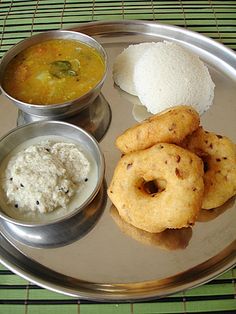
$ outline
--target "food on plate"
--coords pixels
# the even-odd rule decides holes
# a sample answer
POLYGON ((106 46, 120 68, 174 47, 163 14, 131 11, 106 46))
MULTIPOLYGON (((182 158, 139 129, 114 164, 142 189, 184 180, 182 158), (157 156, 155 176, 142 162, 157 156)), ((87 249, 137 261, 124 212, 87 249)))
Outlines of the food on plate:
POLYGON ((199 58, 199 57, 183 46, 172 42, 164 41, 165 42, 145 43, 131 45, 120 54, 115 60, 113 68, 113 77, 115 82, 120 88, 129 93, 138 96, 142 104, 146 107, 148 112, 155 114, 171 107, 186 104, 193 106, 200 115, 209 108, 213 102, 215 85, 212 80, 207 67, 199 58))
POLYGON ((159 143, 147 149, 134 152, 124 155, 117 164, 111 183, 108 189, 108 194, 111 200, 117 209, 122 219, 136 227, 151 233, 157 233, 167 229, 177 229, 190 226, 194 224, 198 213, 201 208, 204 189, 203 178, 203 162, 193 153, 176 145, 167 143, 159 143))
POLYGON ((123 233, 140 242, 147 245, 156 246, 168 250, 173 250, 182 249, 186 248, 191 238, 192 234, 192 228, 172 229, 168 229, 162 232, 158 233, 151 233, 135 227, 122 219, 119 214, 115 206, 111 206, 110 213, 116 223, 123 233))
POLYGON ((116 145, 123 153, 127 153, 144 149, 148 148, 157 143, 162 142, 178 144, 182 142, 185 137, 190 134, 199 127, 200 119, 198 114, 192 107, 188 106, 178 106, 160 114, 154 115, 146 120, 128 129, 116 139, 116 145))
POLYGON ((198 56, 190 52, 182 46, 169 42, 160 42, 146 51, 138 61, 135 67, 134 76, 134 82, 137 93, 143 105, 146 105, 148 111, 154 114, 173 106, 184 104, 188 104, 194 107, 200 114, 207 110, 212 103, 214 95, 214 85, 207 68, 198 56))
POLYGON ((137 95, 137 93, 134 84, 134 77, 133 79, 135 65, 139 59, 147 49, 149 47, 153 45, 153 43, 142 43, 134 45, 130 45, 125 49, 117 56, 113 65, 113 78, 115 83, 123 90, 133 95, 137 95))
MULTIPOLYGON (((127 130, 116 139, 116 145, 123 154, 116 167, 108 191, 108 195, 114 205, 117 209, 122 220, 119 225, 129 224, 146 232, 157 233, 167 229, 179 229, 193 225, 197 220, 201 220, 200 209, 213 209, 222 205, 227 206, 227 201, 236 194, 236 145, 226 137, 205 131, 200 126, 199 114, 190 106, 176 106, 144 121, 127 130)), ((137 237, 137 231, 131 228, 128 232, 132 236, 137 237)))
POLYGON ((16 99, 30 104, 43 105, 57 104, 67 102, 80 97, 85 94, 98 84, 104 75, 105 69, 104 61, 96 49, 77 40, 63 39, 53 39, 44 41, 27 48, 21 52, 8 64, 3 77, 3 88, 8 94, 16 99))
POLYGON ((205 131, 203 128, 199 128, 184 140, 184 147, 198 155, 204 161, 204 194, 202 208, 207 209, 211 209, 222 205, 230 198, 236 194, 236 146, 231 140, 224 136, 218 135, 214 133, 205 131))
POLYGON ((43 139, 43 136, 41 141, 26 146, 23 150, 20 146, 8 156, 1 166, 4 170, 4 177, 1 181, 3 190, 5 194, 8 204, 20 212, 29 212, 46 213, 51 212, 59 208, 66 208, 71 200, 80 190, 88 179, 91 174, 91 163, 89 159, 77 144, 63 141, 58 139, 55 140, 43 139))

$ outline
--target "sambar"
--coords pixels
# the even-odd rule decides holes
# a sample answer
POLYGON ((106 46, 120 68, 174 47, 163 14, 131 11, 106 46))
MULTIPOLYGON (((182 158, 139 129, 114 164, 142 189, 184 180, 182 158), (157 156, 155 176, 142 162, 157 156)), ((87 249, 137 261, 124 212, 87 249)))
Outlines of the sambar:
POLYGON ((98 51, 94 48, 77 40, 69 39, 50 39, 29 47, 18 54, 10 61, 5 70, 2 85, 4 89, 8 94, 16 99, 29 104, 42 105, 59 104, 67 102, 80 97, 92 89, 100 82, 104 75, 105 69, 105 63, 98 51))

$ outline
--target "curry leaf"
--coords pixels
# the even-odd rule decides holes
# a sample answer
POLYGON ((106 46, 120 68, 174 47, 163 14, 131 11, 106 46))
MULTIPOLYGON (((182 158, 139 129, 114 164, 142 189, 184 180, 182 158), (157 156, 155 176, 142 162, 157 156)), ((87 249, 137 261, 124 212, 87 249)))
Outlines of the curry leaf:
POLYGON ((50 64, 49 73, 53 76, 57 78, 63 78, 69 76, 76 76, 78 75, 77 71, 74 71, 72 67, 72 64, 68 61, 62 60, 58 60, 60 61, 55 61, 51 63, 50 64))

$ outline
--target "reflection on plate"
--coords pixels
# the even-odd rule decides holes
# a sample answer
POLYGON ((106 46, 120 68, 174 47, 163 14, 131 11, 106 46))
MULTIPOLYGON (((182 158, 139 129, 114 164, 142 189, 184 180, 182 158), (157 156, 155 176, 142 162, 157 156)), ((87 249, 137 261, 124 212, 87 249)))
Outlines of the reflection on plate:
POLYGON ((132 114, 134 119, 138 122, 140 122, 148 118, 154 114, 149 113, 146 108, 140 101, 138 97, 130 94, 122 90, 121 88, 114 84, 114 88, 118 90, 121 97, 122 98, 123 98, 133 105, 132 114))
POLYGON ((15 225, 3 219, 0 219, 1 232, 4 237, 10 241, 14 240, 31 247, 51 249, 52 248, 62 247, 82 238, 93 229, 102 215, 105 208, 107 199, 106 194, 106 182, 104 181, 100 190, 92 202, 80 212, 70 218, 55 225, 51 225, 45 226, 43 230, 40 225, 33 228, 22 225, 20 226, 15 225))
POLYGON ((224 212, 232 207, 235 203, 236 198, 234 197, 231 198, 231 199, 226 202, 226 203, 219 207, 212 209, 204 210, 203 208, 200 212, 197 218, 197 221, 200 222, 207 222, 212 220, 224 213, 224 212))
POLYGON ((112 205, 110 209, 110 213, 112 217, 123 233, 144 244, 153 246, 157 246, 160 248, 168 250, 173 250, 184 249, 187 247, 192 236, 192 228, 172 229, 168 229, 160 233, 150 233, 143 230, 139 229, 124 221, 120 216, 116 208, 112 205))
POLYGON ((134 118, 137 122, 141 122, 146 119, 152 116, 152 114, 147 111, 146 107, 141 104, 137 104, 137 103, 133 105, 133 107, 132 114, 134 118))
POLYGON ((82 110, 77 114, 65 118, 62 116, 61 118, 57 117, 53 117, 47 116, 43 117, 26 113, 20 110, 18 112, 17 125, 19 126, 40 120, 49 120, 51 119, 62 120, 80 127, 84 129, 95 137, 97 141, 101 141, 104 136, 108 130, 111 120, 111 111, 110 106, 105 97, 101 93, 91 104, 82 110))

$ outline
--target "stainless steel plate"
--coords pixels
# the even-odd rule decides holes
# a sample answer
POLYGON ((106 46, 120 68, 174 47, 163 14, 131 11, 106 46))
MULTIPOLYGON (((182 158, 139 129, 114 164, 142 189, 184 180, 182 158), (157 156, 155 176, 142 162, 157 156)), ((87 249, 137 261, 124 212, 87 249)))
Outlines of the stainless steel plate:
MULTIPOLYGON (((235 228, 236 210, 235 199, 231 199, 224 207, 211 211, 202 211, 199 220, 193 228, 184 233, 178 232, 165 233, 160 236, 152 238, 125 228, 121 231, 116 222, 117 218, 109 200, 104 213, 92 230, 83 237, 67 245, 56 248, 46 248, 38 249, 29 247, 14 240, 1 237, 0 250, 0 255, 2 263, 18 274, 43 287, 69 295, 101 301, 129 301, 150 299, 177 292, 203 283, 213 278, 233 266, 236 260, 235 253, 236 244, 235 237, 235 228)), ((110 182, 114 168, 120 156, 114 145, 115 138, 124 130, 135 123, 133 115, 133 104, 119 89, 114 86, 112 78, 112 66, 114 59, 124 48, 133 43, 152 41, 169 40, 179 42, 199 55, 202 60, 207 64, 216 86, 214 104, 202 117, 202 123, 205 129, 225 135, 236 141, 236 130, 235 126, 236 108, 235 102, 236 96, 236 56, 234 52, 210 39, 184 29, 150 22, 128 21, 119 21, 115 22, 98 22, 75 26, 74 30, 81 31, 93 36, 101 43, 108 53, 109 69, 108 75, 102 91, 111 107, 112 115, 112 120, 108 131, 100 143, 106 162, 106 183, 110 182)), ((16 125, 17 109, 1 95, 0 104, 0 131, 1 135, 16 125)))

